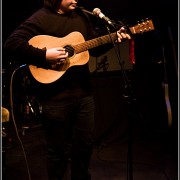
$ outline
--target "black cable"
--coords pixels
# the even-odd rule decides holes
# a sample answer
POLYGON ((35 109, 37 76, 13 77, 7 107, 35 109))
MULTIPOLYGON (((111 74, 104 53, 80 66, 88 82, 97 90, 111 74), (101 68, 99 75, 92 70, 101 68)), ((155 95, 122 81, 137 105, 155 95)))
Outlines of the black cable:
POLYGON ((31 180, 31 176, 29 167, 26 154, 23 144, 19 135, 18 130, 14 116, 13 101, 13 95, 12 91, 13 83, 13 78, 17 70, 18 70, 26 66, 26 64, 22 65, 14 70, 11 76, 10 87, 10 101, 11 111, 12 119, 14 126, 16 134, 21 146, 23 153, 23 154, 25 161, 27 169, 28 177, 29 180, 31 180))

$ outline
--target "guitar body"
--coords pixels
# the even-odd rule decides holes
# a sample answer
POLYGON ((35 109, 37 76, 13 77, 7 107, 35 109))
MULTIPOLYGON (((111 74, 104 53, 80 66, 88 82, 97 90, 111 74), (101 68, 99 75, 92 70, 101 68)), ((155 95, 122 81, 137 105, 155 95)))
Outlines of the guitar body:
MULTIPOLYGON (((64 61, 60 63, 60 65, 55 67, 55 71, 53 68, 53 66, 52 65, 52 69, 48 69, 40 68, 38 67, 33 65, 29 65, 29 68, 31 73, 35 79, 41 83, 45 83, 45 84, 54 82, 55 81, 61 77, 67 70, 67 69, 71 67, 71 66, 80 65, 86 64, 89 60, 89 53, 88 51, 84 51, 80 53, 76 53, 76 51, 75 50, 73 56, 68 58, 64 61)), ((46 35, 41 35, 35 36, 29 40, 29 44, 35 47, 42 49, 46 48, 47 49, 58 47, 60 47, 71 46, 73 49, 73 46, 77 45, 77 44, 85 42, 84 38, 81 33, 77 32, 73 32, 62 38, 55 37, 46 35)))

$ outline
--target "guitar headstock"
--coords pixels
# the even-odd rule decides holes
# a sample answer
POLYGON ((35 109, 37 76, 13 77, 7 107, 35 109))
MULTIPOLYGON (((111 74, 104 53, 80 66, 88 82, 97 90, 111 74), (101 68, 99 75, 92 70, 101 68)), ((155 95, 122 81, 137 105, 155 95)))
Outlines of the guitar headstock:
POLYGON ((145 21, 141 21, 143 22, 139 23, 136 25, 129 28, 132 34, 138 34, 154 30, 155 29, 153 24, 152 20, 147 20, 145 21))

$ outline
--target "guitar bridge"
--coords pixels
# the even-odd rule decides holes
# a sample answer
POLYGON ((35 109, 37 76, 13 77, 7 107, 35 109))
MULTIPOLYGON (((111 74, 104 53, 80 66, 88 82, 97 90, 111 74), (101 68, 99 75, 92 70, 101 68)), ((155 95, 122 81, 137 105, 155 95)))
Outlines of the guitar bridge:
POLYGON ((64 59, 58 59, 56 63, 57 64, 51 64, 51 68, 52 70, 63 71, 67 69, 68 67, 69 69, 70 63, 68 58, 64 59))

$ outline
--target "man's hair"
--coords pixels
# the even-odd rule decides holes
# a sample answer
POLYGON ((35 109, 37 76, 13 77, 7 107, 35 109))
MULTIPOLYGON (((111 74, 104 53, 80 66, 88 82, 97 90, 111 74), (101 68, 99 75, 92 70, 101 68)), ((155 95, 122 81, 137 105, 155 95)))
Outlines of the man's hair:
POLYGON ((57 10, 59 5, 60 4, 62 0, 44 0, 44 6, 53 10, 57 10))

